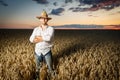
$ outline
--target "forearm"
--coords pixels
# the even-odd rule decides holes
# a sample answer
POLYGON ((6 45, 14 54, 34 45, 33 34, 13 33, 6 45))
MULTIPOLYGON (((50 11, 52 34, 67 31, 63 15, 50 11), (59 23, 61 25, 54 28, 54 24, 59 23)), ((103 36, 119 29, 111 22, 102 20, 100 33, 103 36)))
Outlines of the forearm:
POLYGON ((33 43, 38 43, 39 41, 35 38, 33 41, 33 43))
POLYGON ((42 36, 36 36, 33 41, 33 43, 43 42, 41 41, 43 41, 42 36))

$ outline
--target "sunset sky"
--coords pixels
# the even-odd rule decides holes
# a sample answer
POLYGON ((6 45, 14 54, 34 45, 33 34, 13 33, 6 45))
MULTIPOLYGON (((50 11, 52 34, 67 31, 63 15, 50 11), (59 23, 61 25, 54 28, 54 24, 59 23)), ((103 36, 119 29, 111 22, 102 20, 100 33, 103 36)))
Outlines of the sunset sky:
POLYGON ((0 0, 0 28, 32 28, 39 25, 40 23, 36 16, 39 16, 43 9, 46 10, 49 15, 49 17, 52 17, 52 20, 49 21, 49 25, 54 26, 60 25, 75 24, 83 24, 87 25, 91 24, 102 25, 119 25, 120 23, 120 0, 0 0))

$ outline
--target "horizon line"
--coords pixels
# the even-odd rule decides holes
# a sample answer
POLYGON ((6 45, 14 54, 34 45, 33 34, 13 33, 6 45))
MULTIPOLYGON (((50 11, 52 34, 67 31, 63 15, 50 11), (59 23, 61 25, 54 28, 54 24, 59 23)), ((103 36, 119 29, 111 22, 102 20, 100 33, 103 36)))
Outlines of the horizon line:
MULTIPOLYGON (((56 30, 120 30, 120 28, 53 28, 56 30)), ((24 30, 22 29, 29 30, 33 30, 33 28, 0 28, 0 30, 6 30, 4 29, 8 30, 7 29, 11 30, 14 29, 12 30, 16 29, 21 30, 19 29, 24 30)))

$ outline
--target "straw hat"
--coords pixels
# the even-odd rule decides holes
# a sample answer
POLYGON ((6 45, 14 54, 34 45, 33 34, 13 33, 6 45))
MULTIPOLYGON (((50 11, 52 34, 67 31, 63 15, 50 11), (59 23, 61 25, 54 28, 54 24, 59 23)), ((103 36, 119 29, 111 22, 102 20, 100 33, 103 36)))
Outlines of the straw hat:
POLYGON ((46 11, 44 9, 40 16, 35 17, 39 19, 42 18, 47 18, 49 20, 53 19, 49 17, 48 16, 48 15, 46 11))

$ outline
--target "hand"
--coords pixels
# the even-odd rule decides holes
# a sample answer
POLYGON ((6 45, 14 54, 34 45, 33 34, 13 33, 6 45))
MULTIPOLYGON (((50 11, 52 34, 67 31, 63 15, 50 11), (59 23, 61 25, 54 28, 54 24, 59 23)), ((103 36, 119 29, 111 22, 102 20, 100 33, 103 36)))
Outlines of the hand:
POLYGON ((40 42, 44 41, 43 40, 41 36, 35 36, 34 43, 40 42))
POLYGON ((39 39, 37 40, 41 39, 41 36, 35 36, 35 39, 39 39))

